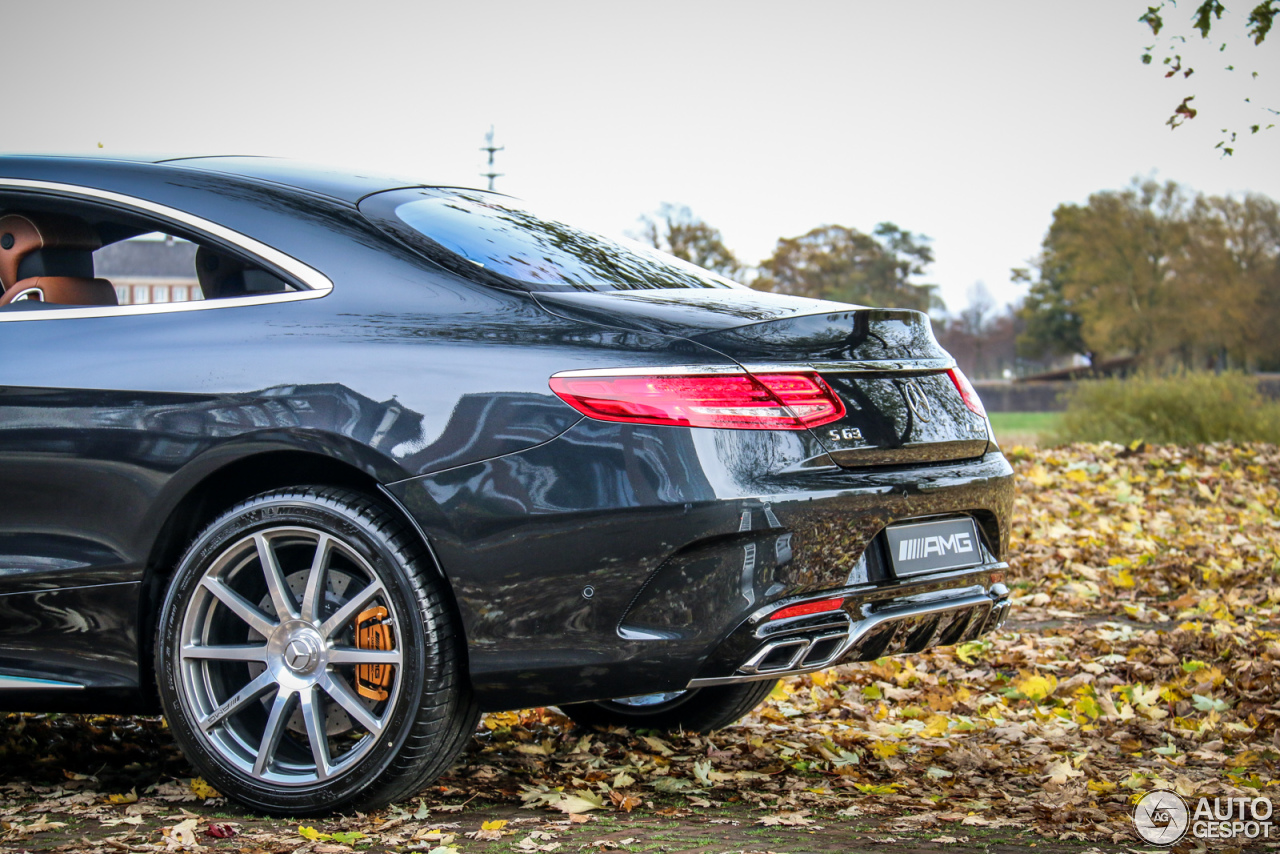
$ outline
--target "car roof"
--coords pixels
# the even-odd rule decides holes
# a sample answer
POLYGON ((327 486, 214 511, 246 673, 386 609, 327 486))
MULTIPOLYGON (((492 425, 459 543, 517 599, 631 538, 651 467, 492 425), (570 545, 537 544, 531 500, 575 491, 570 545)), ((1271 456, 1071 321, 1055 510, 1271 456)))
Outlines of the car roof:
MULTIPOLYGON (((153 166, 160 170, 179 168, 224 174, 251 180, 271 183, 325 196, 354 205, 367 196, 391 189, 442 185, 438 183, 380 174, 365 170, 356 171, 282 158, 246 155, 195 156, 99 153, 95 154, 50 154, 18 155, 14 156, 28 162, 45 159, 56 160, 63 166, 76 162, 89 166, 114 162, 153 166)), ((0 157, 1 166, 8 157, 0 157)))

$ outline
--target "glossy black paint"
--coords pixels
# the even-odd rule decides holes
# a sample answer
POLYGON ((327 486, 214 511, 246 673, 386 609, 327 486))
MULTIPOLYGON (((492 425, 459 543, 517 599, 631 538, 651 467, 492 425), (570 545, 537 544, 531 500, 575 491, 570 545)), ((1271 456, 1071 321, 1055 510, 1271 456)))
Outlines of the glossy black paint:
MULTIPOLYGON (((997 452, 976 462, 920 469, 885 469, 851 473, 833 465, 801 467, 815 449, 797 435, 778 432, 672 430, 586 421, 548 444, 521 453, 395 484, 392 491, 420 518, 439 558, 447 568, 466 624, 473 677, 483 705, 492 708, 623 696, 640 684, 653 691, 680 689, 696 676, 716 647, 750 614, 765 605, 820 591, 842 588, 869 543, 888 524, 902 518, 964 511, 976 515, 997 556, 1007 549, 1011 470, 997 452)), ((871 572, 871 585, 887 580, 884 571, 871 572)))
POLYGON ((139 696, 138 627, 135 606, 138 584, 123 583, 49 588, 41 591, 0 595, 0 673, 91 686, 94 691, 60 688, 28 692, 20 690, 0 690, 1 708, 76 711, 98 703, 128 711, 146 707, 146 698, 139 696))
MULTIPOLYGON (((181 312, 3 322, 0 330, 0 615, 0 675, 76 681, 85 691, 0 691, 0 708, 124 708, 148 695, 148 649, 165 578, 193 533, 237 497, 288 483, 340 483, 392 498, 424 536, 451 588, 466 635, 472 680, 486 709, 593 699, 678 688, 736 649, 722 646, 763 605, 845 585, 851 570, 879 530, 895 519, 955 511, 976 515, 997 559, 1007 549, 1010 469, 941 373, 922 377, 938 410, 927 425, 912 417, 899 378, 823 374, 850 407, 846 419, 830 428, 858 427, 860 442, 809 431, 711 430, 613 424, 585 419, 550 392, 546 380, 558 371, 590 368, 944 357, 920 316, 746 292, 525 293, 443 270, 364 216, 356 206, 364 196, 412 182, 319 172, 269 160, 222 158, 152 162, 0 157, 0 176, 104 189, 172 207, 248 235, 324 273, 335 287, 322 299, 181 312)), ((0 211, 68 198, 0 189, 0 211)), ((199 241, 205 236, 161 220, 152 223, 199 241)), ((888 589, 884 570, 873 570, 868 589, 888 589)), ((100 205, 72 199, 87 211, 118 216, 100 205)))
MULTIPOLYGON (((666 334, 685 336, 735 361, 765 369, 771 364, 783 365, 804 362, 849 362, 949 358, 935 340, 927 321, 919 312, 887 310, 829 311, 840 304, 748 291, 720 301, 699 290, 615 292, 611 294, 538 292, 537 299, 548 310, 567 317, 666 334)), ((847 407, 847 417, 816 430, 815 435, 837 464, 853 467, 976 458, 986 452, 988 439, 987 421, 968 410, 945 374, 912 375, 910 382, 917 384, 930 402, 930 412, 918 414, 909 405, 902 376, 851 375, 825 370, 822 377, 835 388, 847 407)))

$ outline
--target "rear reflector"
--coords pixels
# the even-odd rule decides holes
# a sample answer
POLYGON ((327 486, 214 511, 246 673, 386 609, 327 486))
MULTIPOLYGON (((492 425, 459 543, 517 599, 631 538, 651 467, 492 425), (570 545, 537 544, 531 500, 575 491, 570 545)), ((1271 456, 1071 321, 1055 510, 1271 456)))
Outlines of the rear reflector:
POLYGON ((628 376, 552 376, 549 387, 566 403, 593 419, 615 422, 719 428, 800 430, 837 421, 846 414, 842 402, 816 373, 749 374, 731 374, 628 376))
POLYGON ((844 602, 844 597, 799 604, 784 608, 774 613, 769 617, 770 621, 794 617, 828 612, 839 610, 844 602))
POLYGON ((976 391, 967 378, 959 368, 955 367, 950 369, 947 373, 960 395, 967 408, 979 416, 986 417, 985 409, 976 391))

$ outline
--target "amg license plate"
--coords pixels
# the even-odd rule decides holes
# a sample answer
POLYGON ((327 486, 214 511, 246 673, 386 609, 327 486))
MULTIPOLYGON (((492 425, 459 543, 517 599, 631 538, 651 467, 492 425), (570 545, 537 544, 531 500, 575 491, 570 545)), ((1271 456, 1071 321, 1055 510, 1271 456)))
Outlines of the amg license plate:
POLYGON ((894 525, 886 529, 887 541, 895 574, 900 577, 980 565, 983 561, 976 524, 971 517, 952 518, 894 525))

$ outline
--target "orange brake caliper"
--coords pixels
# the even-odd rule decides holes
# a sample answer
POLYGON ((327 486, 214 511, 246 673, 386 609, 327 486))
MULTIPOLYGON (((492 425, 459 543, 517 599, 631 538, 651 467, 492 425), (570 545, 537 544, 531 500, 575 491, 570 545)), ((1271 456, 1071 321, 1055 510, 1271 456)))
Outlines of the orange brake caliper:
MULTIPOLYGON (((394 640, 390 627, 382 622, 388 618, 387 608, 380 606, 375 606, 360 613, 356 621, 356 647, 362 649, 388 651, 394 649, 394 640)), ((387 699, 392 678, 392 666, 381 664, 361 664, 356 666, 356 685, 358 693, 364 697, 378 701, 387 699)))

